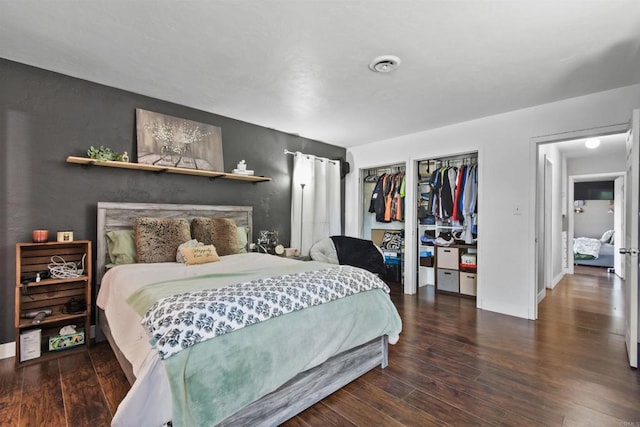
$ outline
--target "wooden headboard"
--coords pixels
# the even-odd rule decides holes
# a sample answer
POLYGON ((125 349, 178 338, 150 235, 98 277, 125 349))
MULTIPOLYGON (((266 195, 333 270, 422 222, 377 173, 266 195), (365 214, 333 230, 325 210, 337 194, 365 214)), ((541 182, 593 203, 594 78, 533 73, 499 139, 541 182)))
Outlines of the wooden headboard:
POLYGON ((185 218, 189 221, 195 217, 210 217, 229 218, 234 220, 237 226, 249 227, 248 242, 251 243, 253 231, 252 213, 254 209, 250 206, 193 205, 174 204, 130 203, 98 202, 97 225, 97 247, 96 276, 96 284, 99 285, 106 270, 106 266, 109 262, 107 248, 106 233, 110 231, 132 229, 132 225, 135 218, 140 217, 169 218, 185 218))

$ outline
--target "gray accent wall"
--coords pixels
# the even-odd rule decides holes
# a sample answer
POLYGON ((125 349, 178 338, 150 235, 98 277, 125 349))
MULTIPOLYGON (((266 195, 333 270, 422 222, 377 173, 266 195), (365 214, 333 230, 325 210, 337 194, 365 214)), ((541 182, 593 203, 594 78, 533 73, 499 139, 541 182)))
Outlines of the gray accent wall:
MULTIPOLYGON (((345 158, 346 149, 160 100, 105 86, 6 60, 0 58, 0 186, 2 190, 0 218, 0 276, 2 291, 0 299, 0 344, 14 340, 15 243, 31 241, 31 229, 48 229, 52 241, 59 230, 73 230, 75 240, 86 239, 96 241, 96 205, 98 201, 242 205, 253 205, 254 233, 264 229, 278 231, 281 242, 288 246, 290 235, 290 215, 292 156, 284 155, 284 149, 303 152, 333 159, 345 158), (107 146, 119 152, 128 151, 135 161, 136 145, 135 108, 143 109, 219 126, 222 132, 225 171, 231 171, 241 159, 258 174, 274 178, 271 182, 253 184, 239 181, 98 167, 87 167, 65 163, 67 155, 85 156, 89 146, 107 146)), ((344 217, 344 195, 341 209, 344 217)))

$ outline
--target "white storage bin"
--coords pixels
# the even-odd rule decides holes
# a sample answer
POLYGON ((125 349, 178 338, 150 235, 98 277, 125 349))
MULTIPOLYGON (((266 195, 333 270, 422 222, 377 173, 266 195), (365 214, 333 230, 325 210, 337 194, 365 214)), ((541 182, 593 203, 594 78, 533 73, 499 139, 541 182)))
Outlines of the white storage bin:
POLYGON ((437 268, 444 269, 459 270, 459 253, 458 248, 447 247, 443 247, 439 246, 437 249, 437 259, 436 257, 437 268))
POLYGON ((470 273, 462 272, 460 275, 460 293, 466 295, 477 296, 476 273, 470 273))

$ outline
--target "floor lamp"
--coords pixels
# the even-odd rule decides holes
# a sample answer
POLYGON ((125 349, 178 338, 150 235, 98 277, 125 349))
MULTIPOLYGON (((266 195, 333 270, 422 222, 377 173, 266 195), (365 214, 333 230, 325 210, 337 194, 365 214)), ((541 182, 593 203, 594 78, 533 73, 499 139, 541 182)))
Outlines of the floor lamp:
POLYGON ((300 251, 302 256, 303 246, 303 229, 304 207, 304 189, 306 185, 306 183, 301 183, 301 205, 300 226, 300 251))
POLYGON ((311 179, 311 171, 309 167, 305 167, 301 164, 296 170, 296 177, 295 181, 300 184, 301 188, 301 202, 300 225, 300 254, 303 255, 303 236, 304 202, 304 194, 305 186, 310 183, 311 179))

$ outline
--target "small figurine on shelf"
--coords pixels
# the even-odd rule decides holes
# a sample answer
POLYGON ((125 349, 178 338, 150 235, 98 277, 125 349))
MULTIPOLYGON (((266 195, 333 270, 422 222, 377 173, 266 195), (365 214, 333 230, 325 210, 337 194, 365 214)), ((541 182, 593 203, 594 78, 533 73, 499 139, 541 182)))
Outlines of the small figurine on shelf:
POLYGON ((232 172, 235 174, 246 175, 254 175, 254 171, 252 170, 248 170, 247 167, 245 160, 241 160, 237 165, 236 170, 235 168, 232 172))
POLYGON ((127 152, 125 152, 127 151, 123 152, 122 157, 122 162, 129 162, 129 156, 127 152))

